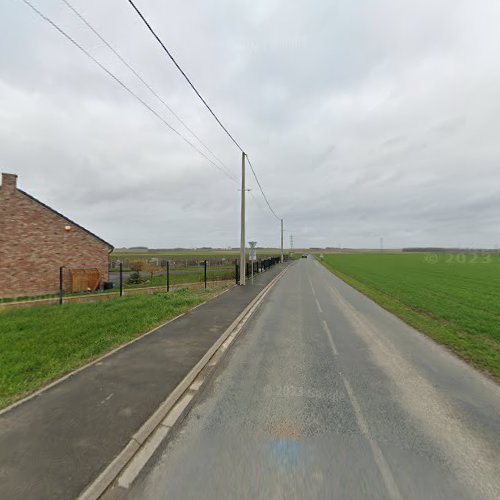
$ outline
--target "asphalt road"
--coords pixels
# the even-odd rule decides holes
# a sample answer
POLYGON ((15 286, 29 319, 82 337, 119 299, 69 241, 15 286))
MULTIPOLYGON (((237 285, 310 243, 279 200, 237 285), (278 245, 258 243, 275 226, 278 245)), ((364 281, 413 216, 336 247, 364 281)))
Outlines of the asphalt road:
POLYGON ((500 388, 453 356, 336 278, 310 258, 293 264, 246 327, 189 414, 168 442, 163 444, 127 492, 127 497, 134 499, 301 499, 314 498, 337 499, 500 499, 500 388))

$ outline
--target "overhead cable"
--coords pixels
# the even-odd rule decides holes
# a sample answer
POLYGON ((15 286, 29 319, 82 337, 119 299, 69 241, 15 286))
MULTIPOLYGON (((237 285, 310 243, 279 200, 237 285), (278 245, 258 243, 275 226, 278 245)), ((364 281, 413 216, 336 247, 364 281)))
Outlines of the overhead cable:
POLYGON ((202 96, 190 79, 183 70, 173 56, 171 52, 165 45, 146 19, 145 17, 132 0, 127 0, 130 4, 161 46, 171 60, 199 98, 215 119, 224 131, 241 152, 243 152, 242 148, 223 124, 204 98, 202 96))
POLYGON ((184 127, 212 156, 224 168, 229 172, 228 168, 188 125, 176 113, 168 104, 144 79, 121 55, 90 23, 68 0, 61 0, 85 25, 93 32, 136 77, 168 110, 184 127))
POLYGON ((260 190, 263 197, 270 211, 276 219, 281 220, 281 219, 276 213, 270 204, 267 197, 257 176, 254 169, 249 157, 246 155, 247 160, 252 172, 260 190))
POLYGON ((168 128, 177 135, 192 148, 208 161, 216 168, 233 181, 237 182, 234 177, 233 177, 224 170, 177 130, 172 126, 155 110, 150 106, 140 97, 135 93, 124 83, 101 63, 89 52, 60 27, 51 19, 34 6, 29 0, 20 0, 25 4, 31 8, 38 16, 48 23, 67 39, 81 51, 126 91, 135 98, 153 114, 168 128))

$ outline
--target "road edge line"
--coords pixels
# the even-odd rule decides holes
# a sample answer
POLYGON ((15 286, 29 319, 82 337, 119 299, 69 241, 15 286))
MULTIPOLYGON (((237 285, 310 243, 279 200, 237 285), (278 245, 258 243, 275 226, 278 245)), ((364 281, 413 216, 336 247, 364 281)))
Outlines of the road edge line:
POLYGON ((78 496, 78 500, 98 500, 118 477, 137 453, 139 453, 146 442, 153 434, 188 389, 199 374, 205 368, 227 339, 235 332, 231 344, 237 335, 259 306, 265 297, 288 270, 288 265, 249 303, 219 338, 169 395, 158 408, 132 437, 119 454, 113 460, 78 496))

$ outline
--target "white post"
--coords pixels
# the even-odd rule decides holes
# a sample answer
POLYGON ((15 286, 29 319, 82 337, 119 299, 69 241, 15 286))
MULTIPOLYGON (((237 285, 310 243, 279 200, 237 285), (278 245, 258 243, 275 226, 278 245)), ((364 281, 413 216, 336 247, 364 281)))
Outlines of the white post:
POLYGON ((249 241, 250 249, 250 256, 251 274, 251 282, 253 285, 253 278, 254 273, 253 271, 254 263, 256 260, 256 252, 255 247, 256 249, 257 242, 253 241, 249 241))
POLYGON ((246 192, 245 183, 245 154, 246 153, 242 152, 242 174, 241 197, 241 228, 240 251, 240 285, 244 287, 246 279, 245 276, 246 267, 245 244, 245 196, 246 192))

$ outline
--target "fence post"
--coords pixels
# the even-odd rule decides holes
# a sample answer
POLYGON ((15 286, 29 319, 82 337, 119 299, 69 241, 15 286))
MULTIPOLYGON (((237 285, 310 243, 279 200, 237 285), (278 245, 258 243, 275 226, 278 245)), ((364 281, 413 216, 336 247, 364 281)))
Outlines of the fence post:
POLYGON ((204 282, 205 290, 207 287, 207 260, 204 260, 204 282))
POLYGON ((169 292, 170 288, 170 269, 169 262, 167 259, 166 270, 166 276, 167 292, 169 292))
POLYGON ((123 266, 122 262, 120 262, 119 266, 120 280, 120 284, 119 282, 120 288, 120 297, 124 296, 123 295, 123 266))
POLYGON ((64 266, 60 266, 59 271, 59 304, 62 305, 63 303, 64 288, 63 287, 63 272, 64 266))
POLYGON ((235 261, 235 283, 238 284, 239 284, 239 273, 238 262, 236 258, 235 261))

